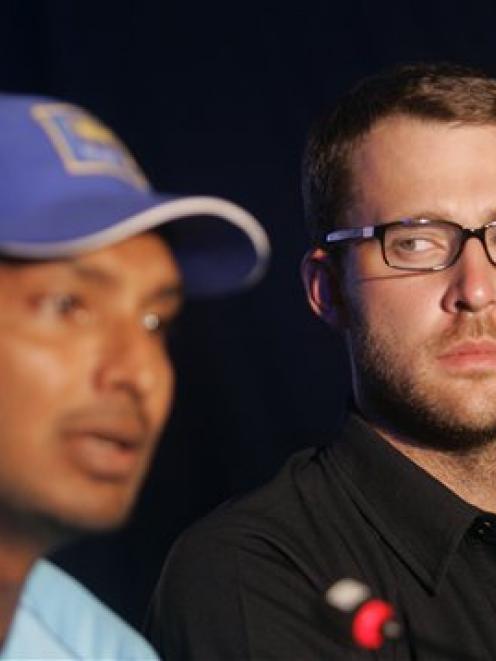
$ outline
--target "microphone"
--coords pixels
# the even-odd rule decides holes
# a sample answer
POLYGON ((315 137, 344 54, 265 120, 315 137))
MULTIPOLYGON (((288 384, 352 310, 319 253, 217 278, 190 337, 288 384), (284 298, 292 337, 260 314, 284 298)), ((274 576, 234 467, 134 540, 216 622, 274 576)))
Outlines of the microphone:
POLYGON ((379 650, 387 640, 399 638, 403 632, 401 626, 395 618, 394 608, 389 602, 373 597, 370 588, 366 585, 354 579, 344 578, 331 585, 325 592, 325 602, 333 609, 340 630, 345 636, 347 642, 366 650, 379 650))

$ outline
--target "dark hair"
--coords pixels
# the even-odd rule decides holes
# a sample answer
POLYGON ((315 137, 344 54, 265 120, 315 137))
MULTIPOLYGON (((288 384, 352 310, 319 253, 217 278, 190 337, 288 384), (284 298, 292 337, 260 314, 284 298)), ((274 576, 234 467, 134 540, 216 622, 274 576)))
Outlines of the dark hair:
POLYGON ((309 135, 303 161, 302 182, 305 214, 313 245, 320 245, 325 233, 344 223, 345 214, 353 202, 353 176, 351 162, 352 152, 377 121, 393 115, 407 115, 426 120, 480 124, 496 123, 496 81, 482 72, 461 66, 446 63, 402 65, 365 79, 340 99, 334 109, 323 114, 313 127, 309 135))

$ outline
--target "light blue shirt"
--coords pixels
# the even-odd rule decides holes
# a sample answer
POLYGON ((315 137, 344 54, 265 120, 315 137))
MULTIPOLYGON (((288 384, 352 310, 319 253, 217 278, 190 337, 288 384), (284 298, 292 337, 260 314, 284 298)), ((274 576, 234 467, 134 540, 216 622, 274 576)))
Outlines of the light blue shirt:
POLYGON ((39 661, 49 659, 69 661, 77 660, 94 661, 157 661, 158 657, 146 641, 128 625, 73 578, 48 561, 39 560, 30 574, 23 590, 15 617, 0 658, 12 661, 39 661))

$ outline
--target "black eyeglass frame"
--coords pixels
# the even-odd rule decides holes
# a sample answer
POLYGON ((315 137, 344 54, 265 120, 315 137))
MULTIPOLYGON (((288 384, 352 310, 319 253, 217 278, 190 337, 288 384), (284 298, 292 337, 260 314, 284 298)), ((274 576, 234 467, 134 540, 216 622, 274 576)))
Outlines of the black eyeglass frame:
POLYGON ((490 254, 486 240, 487 230, 496 226, 496 220, 491 221, 477 228, 467 228, 455 222, 446 220, 434 220, 426 218, 406 218, 387 223, 356 228, 346 228, 334 230, 324 235, 323 247, 328 250, 336 244, 347 241, 376 239, 380 241, 383 260, 387 266, 394 269, 410 271, 439 271, 450 267, 458 260, 468 239, 473 238, 479 239, 484 248, 487 258, 492 265, 496 266, 496 254, 494 260, 490 254), (416 267, 391 265, 386 257, 385 236, 388 228, 403 226, 425 226, 427 225, 438 225, 454 227, 458 231, 459 239, 459 246, 452 258, 443 264, 432 267, 416 267))

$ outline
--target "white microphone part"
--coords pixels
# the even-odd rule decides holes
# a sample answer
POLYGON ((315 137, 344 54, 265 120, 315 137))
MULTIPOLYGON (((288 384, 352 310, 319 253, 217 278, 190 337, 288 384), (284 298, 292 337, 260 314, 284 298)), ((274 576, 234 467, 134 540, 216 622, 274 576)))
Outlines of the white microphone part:
POLYGON ((345 612, 351 612, 357 608, 357 606, 364 602, 371 597, 371 590, 364 584, 354 579, 349 578, 345 578, 338 581, 329 587, 325 594, 325 600, 331 606, 345 612))

